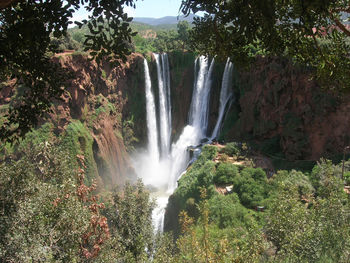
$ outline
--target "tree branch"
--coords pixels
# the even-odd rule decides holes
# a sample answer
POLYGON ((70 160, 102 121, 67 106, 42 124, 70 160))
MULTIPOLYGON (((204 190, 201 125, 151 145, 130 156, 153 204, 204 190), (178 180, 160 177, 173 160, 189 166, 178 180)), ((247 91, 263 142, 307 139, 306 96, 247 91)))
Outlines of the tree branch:
POLYGON ((333 18, 334 21, 340 30, 344 32, 347 36, 350 36, 350 32, 337 18, 333 18))

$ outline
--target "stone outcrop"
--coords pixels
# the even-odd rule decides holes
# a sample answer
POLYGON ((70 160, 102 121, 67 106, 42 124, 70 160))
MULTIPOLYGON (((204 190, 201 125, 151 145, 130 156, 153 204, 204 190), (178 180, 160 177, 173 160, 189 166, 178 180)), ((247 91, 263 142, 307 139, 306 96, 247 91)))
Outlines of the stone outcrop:
MULTIPOLYGON (((128 61, 117 67, 112 68, 107 62, 101 66, 97 65, 95 61, 91 61, 86 55, 75 54, 69 54, 53 58, 64 67, 69 69, 73 72, 74 76, 67 89, 62 101, 56 102, 53 111, 50 115, 50 119, 55 125, 57 135, 63 133, 68 124, 74 119, 80 120, 89 130, 94 141, 93 146, 94 160, 97 166, 99 175, 102 179, 105 187, 109 187, 114 185, 123 183, 127 180, 135 179, 135 177, 127 151, 125 137, 130 136, 136 136, 143 137, 142 128, 145 123, 137 123, 138 130, 138 134, 124 135, 124 123, 131 118, 127 113, 134 102, 129 99, 130 93, 137 94, 141 94, 144 86, 134 81, 143 69, 142 62, 143 56, 136 54, 129 56, 128 61)), ((137 122, 142 116, 136 116, 135 122, 137 122)))
POLYGON ((249 71, 241 72, 235 82, 235 91, 239 99, 235 109, 239 112, 238 118, 230 124, 230 130, 226 135, 226 140, 251 139, 262 145, 268 141, 277 145, 269 145, 274 148, 278 146, 288 159, 293 160, 309 159, 316 160, 323 156, 327 157, 342 152, 344 145, 349 143, 350 113, 350 96, 345 94, 337 94, 321 89, 317 82, 311 79, 310 71, 301 67, 293 66, 288 60, 277 58, 259 58, 249 71))

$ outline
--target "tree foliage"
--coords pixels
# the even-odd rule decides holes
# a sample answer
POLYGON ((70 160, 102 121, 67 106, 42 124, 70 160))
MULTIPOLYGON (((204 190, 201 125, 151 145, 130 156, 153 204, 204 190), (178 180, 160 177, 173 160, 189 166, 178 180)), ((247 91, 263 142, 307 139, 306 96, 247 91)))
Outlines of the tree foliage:
POLYGON ((349 27, 344 23, 350 12, 349 1, 307 1, 291 0, 285 1, 259 0, 241 1, 237 0, 225 1, 183 0, 181 7, 182 12, 187 15, 191 12, 205 11, 205 15, 195 19, 193 33, 193 46, 202 53, 224 57, 232 57, 236 64, 245 64, 252 60, 252 50, 261 50, 267 55, 286 55, 298 62, 314 68, 316 76, 327 88, 341 90, 350 88, 349 80, 350 62, 349 52, 350 48, 348 40, 350 33, 349 27))
POLYGON ((179 40, 180 41, 182 46, 182 50, 184 51, 189 48, 188 46, 190 38, 191 32, 190 26, 188 22, 186 21, 180 21, 177 25, 178 32, 178 36, 179 40))
POLYGON ((126 57, 129 53, 131 38, 134 34, 129 25, 132 19, 123 10, 124 6, 135 6, 134 0, 100 0, 96 1, 62 0, 45 1, 33 0, 21 0, 19 1, 9 1, 8 5, 3 5, 0 11, 0 61, 0 89, 4 88, 8 79, 15 79, 16 83, 12 85, 17 88, 16 97, 11 99, 11 103, 7 118, 0 129, 0 139, 12 141, 25 134, 38 123, 38 118, 43 117, 49 111, 52 101, 59 98, 62 94, 67 84, 66 80, 72 77, 50 58, 50 52, 54 52, 59 48, 55 42, 51 41, 51 37, 59 38, 67 35, 67 28, 74 13, 82 6, 90 12, 89 21, 78 22, 79 27, 85 24, 89 27, 89 32, 85 37, 84 50, 89 51, 91 56, 99 62, 103 58, 116 63, 120 60, 126 61, 126 57))
POLYGON ((96 183, 84 184, 84 180, 86 169, 84 156, 76 155, 81 165, 77 168, 76 161, 67 157, 68 151, 59 146, 59 140, 48 143, 47 136, 32 136, 38 140, 30 142, 30 132, 26 137, 28 144, 22 143, 19 147, 22 153, 16 160, 10 158, 0 164, 0 262, 138 262, 150 262, 152 256, 156 262, 167 262, 160 259, 171 258, 174 251, 172 240, 167 236, 160 235, 155 237, 151 217, 154 204, 150 199, 149 194, 140 181, 135 185, 126 184, 122 191, 113 193, 109 192, 104 193, 100 199, 96 194, 96 183))
POLYGON ((301 192, 300 183, 299 186, 296 180, 292 185, 290 176, 280 181, 277 189, 278 195, 272 200, 269 210, 268 220, 265 228, 268 239, 271 240, 276 247, 277 260, 286 260, 289 262, 346 262, 349 260, 350 246, 348 239, 350 234, 349 229, 350 220, 349 213, 350 210, 349 201, 343 189, 343 185, 336 176, 330 173, 336 166, 329 163, 322 163, 314 167, 319 171, 324 171, 321 181, 326 182, 319 190, 316 196, 309 191, 305 192, 301 192))
POLYGON ((76 191, 79 185, 72 164, 65 154, 54 145, 47 143, 40 143, 24 150, 24 156, 18 160, 12 160, 7 163, 3 162, 0 166, 0 180, 1 188, 0 199, 1 203, 0 220, 0 262, 47 262, 51 260, 67 262, 73 262, 83 256, 80 252, 81 241, 84 234, 88 232, 91 215, 87 206, 79 198, 76 191))
POLYGON ((110 224, 112 232, 117 238, 119 244, 124 252, 122 253, 124 257, 131 257, 137 262, 141 262, 145 261, 149 258, 152 251, 153 243, 152 211, 154 207, 154 203, 150 201, 149 192, 145 190, 141 180, 134 186, 126 184, 122 192, 114 194, 113 199, 114 200, 113 205, 108 209, 111 209, 109 215, 110 224))

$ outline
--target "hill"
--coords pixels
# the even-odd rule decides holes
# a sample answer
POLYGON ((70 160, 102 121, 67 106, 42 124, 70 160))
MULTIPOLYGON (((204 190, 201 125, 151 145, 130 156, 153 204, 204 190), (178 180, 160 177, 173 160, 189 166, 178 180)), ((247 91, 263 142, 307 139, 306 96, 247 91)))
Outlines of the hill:
POLYGON ((183 20, 190 22, 188 23, 192 23, 193 19, 194 19, 195 15, 191 14, 190 15, 186 17, 184 16, 167 16, 160 18, 156 18, 140 17, 136 17, 132 20, 135 22, 137 22, 155 26, 159 25, 170 24, 176 24, 180 21, 184 21, 183 20))

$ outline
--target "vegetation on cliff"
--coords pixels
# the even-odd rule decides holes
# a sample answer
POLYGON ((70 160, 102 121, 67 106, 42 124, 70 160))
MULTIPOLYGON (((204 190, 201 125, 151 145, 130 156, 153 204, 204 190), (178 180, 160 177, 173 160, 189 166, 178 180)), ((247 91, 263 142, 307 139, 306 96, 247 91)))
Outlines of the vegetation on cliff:
MULTIPOLYGON (((205 146, 200 157, 188 170, 186 174, 179 180, 179 186, 169 200, 166 222, 168 229, 174 229, 179 235, 178 243, 181 262, 347 262, 350 251, 349 236, 350 212, 349 195, 344 190, 344 182, 342 178, 341 165, 334 165, 329 161, 321 160, 308 174, 296 170, 280 171, 268 179, 265 172, 260 168, 247 167, 247 162, 243 165, 242 160, 246 159, 241 151, 222 157, 227 150, 223 149, 218 153, 216 146, 205 146), (180 215, 180 226, 175 218, 180 215)), ((345 162, 346 171, 350 168, 350 162, 345 162)), ((237 144, 235 150, 240 149, 237 144)))

